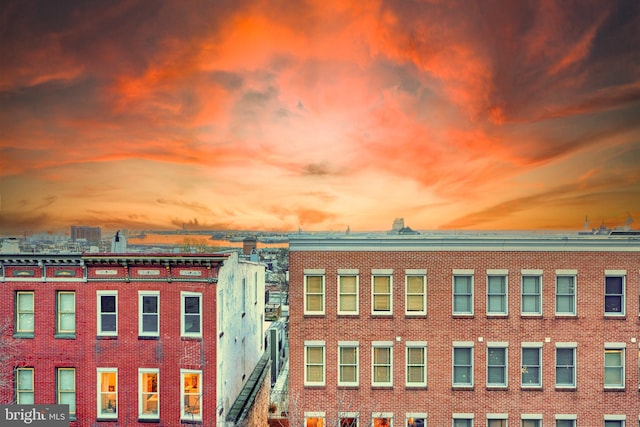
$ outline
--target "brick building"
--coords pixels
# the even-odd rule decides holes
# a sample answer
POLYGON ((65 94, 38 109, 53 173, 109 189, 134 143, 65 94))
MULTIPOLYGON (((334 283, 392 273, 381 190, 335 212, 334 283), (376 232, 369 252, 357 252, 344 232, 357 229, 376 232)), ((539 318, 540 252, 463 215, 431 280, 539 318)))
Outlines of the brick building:
POLYGON ((11 352, 11 362, 0 366, 0 375, 11 387, 0 388, 0 403, 48 404, 57 403, 70 404, 71 426, 133 426, 151 422, 166 426, 194 423, 207 426, 224 425, 229 412, 239 396, 251 381, 256 393, 269 369, 265 364, 263 332, 265 268, 261 264, 239 260, 237 253, 185 255, 91 254, 83 255, 3 255, 0 259, 0 301, 0 318, 11 322, 1 340, 11 352), (252 375, 257 366, 266 372, 252 375))
POLYGON ((639 374, 639 344, 640 236, 621 236, 473 234, 451 234, 407 236, 291 236, 290 246, 290 421, 303 426, 352 426, 507 427, 625 427, 638 426, 640 413, 639 374))

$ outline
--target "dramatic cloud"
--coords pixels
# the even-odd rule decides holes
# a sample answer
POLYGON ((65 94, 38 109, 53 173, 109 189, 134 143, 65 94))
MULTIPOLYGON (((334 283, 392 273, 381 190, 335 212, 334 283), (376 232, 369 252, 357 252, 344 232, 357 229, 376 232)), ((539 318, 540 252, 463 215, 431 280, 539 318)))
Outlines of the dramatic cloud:
POLYGON ((222 228, 292 230, 302 227, 309 230, 385 230, 400 216, 414 229, 451 228, 581 228, 585 215, 618 225, 628 213, 640 217, 640 3, 633 1, 394 1, 194 1, 189 4, 140 0, 46 2, 9 0, 0 4, 0 112, 0 233, 64 229, 79 223, 110 228, 222 228))

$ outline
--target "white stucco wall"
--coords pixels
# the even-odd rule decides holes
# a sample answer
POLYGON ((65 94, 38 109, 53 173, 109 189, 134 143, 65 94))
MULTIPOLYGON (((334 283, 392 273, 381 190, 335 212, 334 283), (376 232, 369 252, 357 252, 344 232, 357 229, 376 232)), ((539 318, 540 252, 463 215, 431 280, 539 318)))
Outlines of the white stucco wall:
POLYGON ((217 413, 224 407, 224 411, 218 417, 218 425, 223 421, 246 381, 264 352, 263 324, 264 320, 265 266, 261 263, 239 260, 237 253, 233 253, 219 270, 217 289, 217 366, 217 413), (245 288, 243 292, 243 279, 245 288))

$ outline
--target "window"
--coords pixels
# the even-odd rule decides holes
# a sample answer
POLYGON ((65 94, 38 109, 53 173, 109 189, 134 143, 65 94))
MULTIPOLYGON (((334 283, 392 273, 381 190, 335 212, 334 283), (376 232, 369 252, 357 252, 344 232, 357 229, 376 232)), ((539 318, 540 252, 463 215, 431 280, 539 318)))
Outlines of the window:
POLYGON ((16 394, 16 404, 34 404, 34 368, 18 368, 15 370, 16 394))
POLYGON ((15 331, 16 335, 29 336, 33 336, 34 332, 34 319, 35 315, 34 310, 34 291, 19 291, 15 293, 16 301, 16 324, 15 331))
POLYGON ((338 342, 338 360, 339 367, 338 378, 338 385, 357 386, 359 381, 358 375, 359 371, 358 366, 359 361, 358 356, 358 342, 338 342))
POLYGON ((523 271, 522 282, 521 309, 521 313, 524 315, 542 315, 542 303, 541 280, 541 271, 523 271))
POLYGON ((604 364, 604 388, 610 388, 623 389, 625 386, 625 343, 605 343, 604 364))
POLYGON ((338 295, 339 301, 338 314, 349 315, 358 314, 359 309, 358 298, 358 287, 359 287, 357 274, 345 274, 338 276, 338 295))
POLYGON ((202 371, 181 369, 181 399, 182 403, 181 408, 181 419, 186 420, 202 420, 202 371))
POLYGON ((57 297, 57 314, 56 333, 60 335, 70 335, 75 336, 75 314, 76 310, 75 305, 75 292, 63 291, 58 291, 56 295, 57 297))
POLYGON ((574 388, 576 386, 575 363, 576 348, 573 344, 556 343, 556 387, 574 388))
POLYGON ((393 425, 393 414, 391 413, 373 413, 372 416, 372 421, 373 427, 392 427, 393 425))
POLYGON ((521 387, 542 387, 542 365, 541 367, 542 357, 541 353, 542 349, 542 343, 522 343, 521 372, 521 387))
POLYGON ((541 416, 540 418, 536 418, 524 419, 524 417, 521 421, 521 427, 542 427, 542 421, 541 416))
POLYGON ((98 418, 117 418, 118 392, 117 368, 97 368, 98 381, 98 395, 97 399, 98 409, 98 418))
POLYGON ((427 359, 426 342, 406 342, 406 385, 412 387, 425 387, 427 384, 426 369, 427 365, 426 363, 427 359))
POLYGON ((338 412, 339 420, 339 427, 358 427, 358 420, 359 412, 338 412))
POLYGON ((453 414, 453 427, 473 427, 473 414, 453 414))
POLYGON ((393 342, 373 342, 372 344, 372 386, 392 386, 393 384, 392 368, 393 364, 393 342))
POLYGON ((97 325, 98 327, 97 336, 117 336, 117 291, 97 291, 97 302, 98 314, 97 325))
POLYGON ((496 271, 489 270, 487 278, 487 315, 506 315, 508 311, 507 298, 507 271, 498 270, 496 271))
POLYGON ((307 412, 303 415, 305 415, 305 427, 325 427, 325 412, 307 412))
POLYGON ((626 271, 606 271, 605 284, 605 314, 609 316, 625 316, 625 279, 626 271))
POLYGON ((557 275, 556 280, 556 315, 576 315, 576 308, 575 275, 557 275))
POLYGON ((427 427, 427 413, 406 413, 406 427, 427 427))
POLYGON ((159 410, 160 406, 159 393, 159 369, 138 369, 139 385, 139 393, 138 397, 139 407, 139 418, 144 419, 159 419, 159 410))
POLYGON ((72 421, 76 419, 76 368, 57 368, 57 398, 56 403, 69 405, 69 416, 72 421))
POLYGON ((625 427, 626 416, 624 415, 604 415, 604 427, 625 427))
POLYGON ((202 337, 202 302, 201 293, 185 292, 181 292, 181 335, 187 337, 202 337))
POLYGON ((144 336, 155 337, 159 336, 159 291, 139 291, 139 336, 144 336))
POLYGON ((305 352, 304 356, 305 366, 305 385, 316 386, 325 386, 325 345, 324 341, 305 341, 305 352))
POLYGON ((453 285, 453 315, 473 315, 473 274, 456 274, 454 270, 453 285))
POLYGON ((374 275, 372 278, 373 289, 372 294, 372 314, 392 314, 392 279, 390 275, 374 275))
POLYGON ((426 315, 426 271, 406 271, 406 291, 405 314, 408 315, 426 315))
POLYGON ((454 343, 453 354, 453 387, 468 387, 473 386, 473 343, 454 343))
POLYGON ((559 414, 555 415, 555 427, 576 427, 577 415, 573 414, 559 414))
POLYGON ((488 343, 487 352, 487 387, 507 387, 507 343, 488 343))
POLYGON ((324 284, 325 278, 323 272, 322 275, 318 274, 314 275, 305 275, 305 287, 304 310, 304 314, 315 315, 321 315, 325 313, 324 302, 324 284))
POLYGON ((506 414, 487 414, 487 427, 507 427, 507 423, 508 415, 506 414))

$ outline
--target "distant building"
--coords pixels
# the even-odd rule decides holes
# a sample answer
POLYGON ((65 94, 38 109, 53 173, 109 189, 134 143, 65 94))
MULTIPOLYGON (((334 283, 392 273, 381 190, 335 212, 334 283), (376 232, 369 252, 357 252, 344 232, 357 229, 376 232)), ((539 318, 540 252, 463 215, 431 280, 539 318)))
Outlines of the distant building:
POLYGON ((71 240, 75 242, 76 240, 81 239, 86 239, 87 242, 94 244, 96 244, 100 242, 102 238, 101 231, 101 227, 79 226, 71 226, 70 235, 71 240))
POLYGON ((0 376, 13 386, 0 389, 0 403, 70 404, 71 427, 103 425, 139 426, 155 423, 164 426, 194 424, 207 426, 264 425, 266 421, 270 379, 264 332, 264 265, 240 260, 236 252, 228 254, 146 255, 130 254, 0 255, 0 299, 8 303, 0 305, 0 318, 12 323, 1 339, 15 347, 15 354, 0 369, 0 376))
POLYGON ((118 230, 112 239, 111 249, 111 253, 127 253, 127 239, 126 234, 118 230))
POLYGON ((640 241, 636 235, 527 235, 460 233, 412 236, 290 236, 290 263, 289 386, 296 405, 289 407, 289 421, 308 427, 331 426, 438 426, 471 427, 476 426, 567 427, 588 426, 627 427, 638 424, 640 412, 639 385, 639 291, 640 241))

